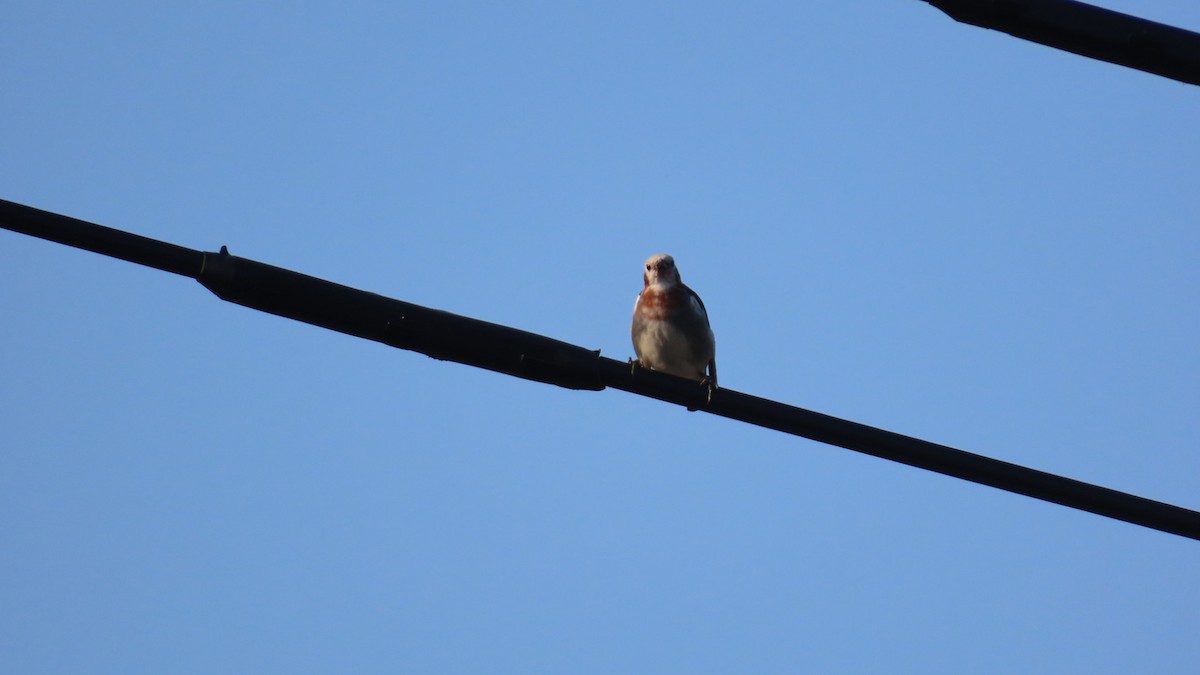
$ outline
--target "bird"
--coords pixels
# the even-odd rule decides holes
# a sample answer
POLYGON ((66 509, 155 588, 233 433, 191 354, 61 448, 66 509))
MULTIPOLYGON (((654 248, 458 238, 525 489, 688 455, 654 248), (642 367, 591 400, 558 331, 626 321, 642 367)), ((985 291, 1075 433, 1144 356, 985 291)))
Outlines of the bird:
POLYGON ((642 367, 698 381, 708 388, 709 403, 717 384, 715 353, 715 339, 704 304, 697 293, 683 283, 673 257, 666 254, 656 254, 645 260, 643 276, 644 285, 635 302, 631 330, 632 340, 637 359, 630 362, 632 371, 642 367))

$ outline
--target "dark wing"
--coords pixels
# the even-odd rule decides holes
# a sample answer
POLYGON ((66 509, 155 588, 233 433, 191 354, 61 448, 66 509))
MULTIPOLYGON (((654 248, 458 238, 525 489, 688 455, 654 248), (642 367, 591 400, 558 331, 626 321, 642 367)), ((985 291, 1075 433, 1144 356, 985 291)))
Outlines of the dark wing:
POLYGON ((706 322, 708 321, 707 311, 703 302, 699 295, 689 287, 684 284, 681 284, 687 295, 697 303, 704 315, 706 322))
MULTIPOLYGON (((703 315, 706 328, 710 323, 708 317, 706 308, 700 296, 693 290, 685 285, 682 285, 688 297, 694 300, 700 309, 703 315)), ((708 379, 714 388, 717 383, 717 373, 715 359, 715 354, 708 364, 708 379)), ((715 343, 713 344, 712 348, 715 353, 715 343)))

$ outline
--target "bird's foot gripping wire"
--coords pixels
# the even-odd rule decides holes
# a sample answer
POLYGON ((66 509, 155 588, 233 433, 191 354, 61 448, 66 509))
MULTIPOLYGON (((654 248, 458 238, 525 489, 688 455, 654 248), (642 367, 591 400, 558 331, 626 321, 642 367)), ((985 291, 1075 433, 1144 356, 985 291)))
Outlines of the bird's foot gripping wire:
POLYGON ((631 358, 629 360, 630 368, 630 372, 631 378, 636 376, 638 371, 642 366, 639 359, 631 358))
POLYGON ((706 377, 699 382, 706 390, 706 405, 711 405, 714 394, 717 388, 716 380, 713 378, 706 377))
MULTIPOLYGON (((705 394, 704 407, 711 406, 713 396, 717 388, 715 379, 708 377, 704 377, 697 382, 703 389, 705 394)), ((700 409, 699 405, 694 406, 689 404, 686 409, 690 412, 694 412, 700 409)))

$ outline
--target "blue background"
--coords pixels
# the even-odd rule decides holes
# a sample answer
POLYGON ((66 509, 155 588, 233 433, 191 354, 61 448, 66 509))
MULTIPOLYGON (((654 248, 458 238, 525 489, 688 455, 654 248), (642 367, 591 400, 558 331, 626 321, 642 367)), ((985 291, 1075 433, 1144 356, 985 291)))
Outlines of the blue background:
MULTIPOLYGON (((233 253, 428 306, 498 322, 629 357, 628 320, 646 256, 668 251, 710 309, 724 386, 1169 502, 1200 509, 1200 227, 1200 89, 956 23, 923 2, 787 3, 55 3, 9 0, 0 11, 0 197, 207 251, 227 243, 233 253)), ((1200 619, 1200 543, 614 391, 573 392, 428 358, 223 303, 185 278, 0 230, 0 670, 11 673, 678 672, 1197 673, 1200 619)), ((1104 6, 1200 30, 1200 4, 1183 0, 1105 0, 1104 6)))

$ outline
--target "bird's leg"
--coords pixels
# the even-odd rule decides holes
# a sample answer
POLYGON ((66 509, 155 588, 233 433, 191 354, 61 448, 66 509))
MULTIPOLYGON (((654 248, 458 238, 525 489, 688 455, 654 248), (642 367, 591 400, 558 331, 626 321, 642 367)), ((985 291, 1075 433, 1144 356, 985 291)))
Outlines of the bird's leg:
POLYGON ((701 384, 707 388, 707 396, 706 403, 711 405, 714 392, 717 388, 717 373, 715 359, 711 359, 708 365, 708 375, 701 380, 701 384))
POLYGON ((642 367, 639 359, 633 358, 629 359, 630 368, 630 372, 631 378, 636 377, 637 370, 642 367))

